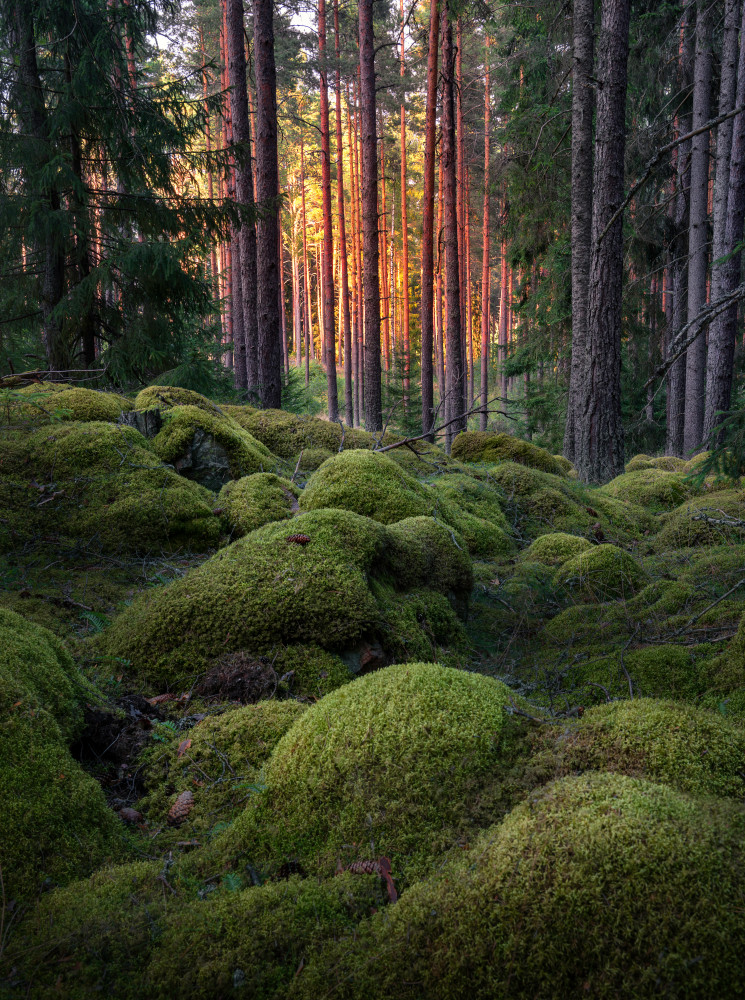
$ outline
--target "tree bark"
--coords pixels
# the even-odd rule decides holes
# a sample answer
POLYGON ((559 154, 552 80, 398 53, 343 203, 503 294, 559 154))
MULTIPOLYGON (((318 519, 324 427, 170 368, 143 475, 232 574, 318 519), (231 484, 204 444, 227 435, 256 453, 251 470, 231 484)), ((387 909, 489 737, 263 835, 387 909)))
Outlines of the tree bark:
MULTIPOLYGON (((727 316, 716 317, 709 329, 703 437, 708 440, 719 420, 718 413, 728 410, 730 405, 733 370, 734 344, 727 336, 727 316)), ((711 300, 715 302, 722 294, 725 265, 717 263, 729 253, 726 238, 730 184, 730 165, 735 119, 731 119, 718 126, 716 141, 716 173, 714 194, 711 284, 711 300)), ((723 47, 720 72, 719 115, 730 112, 737 106, 736 101, 740 0, 725 0, 723 47)), ((745 90, 742 72, 739 78, 745 90)))
POLYGON ((446 374, 448 425, 446 429, 446 446, 449 453, 454 436, 465 428, 464 414, 464 377, 462 361, 461 324, 460 267, 458 230, 457 159, 454 82, 455 58, 451 22, 445 1, 442 13, 442 78, 443 84, 442 149, 444 191, 443 215, 444 221, 447 293, 446 374))
MULTIPOLYGON (((708 248, 708 198, 710 133, 708 131, 693 137, 691 149, 691 173, 689 229, 687 322, 692 322, 705 304, 707 296, 708 248)), ((683 448, 686 455, 690 455, 701 447, 703 431, 704 399, 706 359, 706 338, 700 335, 686 351, 686 374, 684 436, 683 448)), ((704 125, 710 118, 710 96, 712 71, 711 24, 711 9, 708 0, 696 0, 696 42, 694 72, 693 111, 692 126, 694 131, 704 125)))
POLYGON ((283 340, 279 300, 283 295, 281 279, 279 211, 279 172, 278 165, 276 79, 272 0, 254 0, 254 43, 256 86, 256 191, 262 214, 256 225, 257 245, 257 300, 259 376, 261 404, 263 408, 281 408, 283 340))
POLYGON ((360 82, 362 169, 363 250, 364 257, 365 341, 364 394, 366 428, 371 431, 382 430, 380 342, 380 310, 378 205, 375 72, 374 57, 373 0, 359 0, 360 82))
POLYGON ((352 356, 350 306, 344 191, 343 142, 341 107, 340 38, 339 29, 339 15, 338 0, 334 0, 335 55, 336 59, 335 86, 336 138, 337 164, 337 200, 339 235, 339 248, 341 279, 341 310, 344 344, 345 419, 348 426, 353 426, 352 356))
POLYGON ((326 19, 325 0, 319 0, 318 15, 320 94, 320 109, 323 239, 322 270, 321 283, 323 298, 323 347, 322 354, 327 373, 328 419, 334 422, 338 419, 338 405, 336 367, 333 267, 333 230, 331 206, 330 167, 330 129, 327 72, 326 19))
POLYGON ((400 116, 401 194, 401 226, 402 246, 401 269, 402 305, 401 326, 404 375, 404 407, 408 411, 410 384, 410 325, 409 302, 409 264, 408 249, 407 172, 405 92, 405 23, 404 0, 401 0, 401 36, 400 73, 402 85, 400 116))
MULTIPOLYGON (((433 383, 434 311, 434 208, 438 59, 439 19, 439 0, 431 0, 427 73, 427 90, 425 128, 424 185, 422 208, 422 257, 421 280, 421 380, 422 402, 422 428, 425 432, 431 430, 434 420, 433 383)), ((442 385, 439 394, 444 395, 442 385)), ((434 440, 431 434, 428 439, 434 440)))
POLYGON ((312 321, 310 283, 310 276, 307 241, 307 222, 306 209, 305 186, 304 135, 301 127, 300 137, 301 147, 301 192, 302 214, 303 249, 304 295, 304 308, 305 320, 304 324, 305 338, 305 385, 309 386, 309 372, 310 344, 312 337, 312 321))
MULTIPOLYGON (((247 388, 249 396, 257 400, 260 380, 257 314, 257 256, 256 229, 253 223, 245 222, 233 234, 232 262, 234 274, 239 275, 241 301, 239 314, 238 305, 234 300, 233 324, 236 347, 236 377, 240 386, 247 388), (239 371, 241 363, 245 366, 245 376, 239 371)), ((254 189, 252 172, 244 32, 244 0, 226 0, 226 41, 230 87, 230 107, 233 139, 235 163, 236 201, 250 211, 254 205, 254 189)), ((233 283, 234 299, 237 281, 233 283)))
POLYGON ((596 145, 593 178, 593 204, 592 241, 588 313, 586 365, 583 383, 583 403, 579 425, 579 448, 575 462, 580 478, 586 482, 606 482, 624 471, 624 455, 620 384, 623 263, 623 221, 621 215, 601 238, 624 197, 625 118, 629 41, 630 0, 603 0, 598 51, 598 78, 600 82, 597 104, 596 145))
POLYGON ((574 463, 578 434, 577 422, 580 403, 586 349, 592 218, 593 130, 594 91, 593 80, 594 44, 594 0, 574 0, 573 29, 572 151, 571 224, 572 343, 569 387, 563 453, 568 460, 574 463))
POLYGON ((481 431, 487 431, 488 415, 489 334, 490 310, 490 145, 491 106, 490 95, 490 38, 487 34, 485 58, 485 94, 484 117, 485 139, 484 168, 484 191, 482 233, 482 249, 481 326, 481 351, 480 392, 482 407, 479 416, 479 426, 481 431))

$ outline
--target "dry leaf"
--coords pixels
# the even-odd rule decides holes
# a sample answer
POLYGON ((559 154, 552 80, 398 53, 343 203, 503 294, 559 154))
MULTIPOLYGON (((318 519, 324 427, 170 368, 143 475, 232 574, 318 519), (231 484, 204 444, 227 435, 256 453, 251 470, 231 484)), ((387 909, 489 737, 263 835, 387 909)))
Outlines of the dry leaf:
POLYGON ((192 739, 184 739, 179 745, 177 754, 177 758, 181 758, 186 751, 191 747, 192 743, 192 739))

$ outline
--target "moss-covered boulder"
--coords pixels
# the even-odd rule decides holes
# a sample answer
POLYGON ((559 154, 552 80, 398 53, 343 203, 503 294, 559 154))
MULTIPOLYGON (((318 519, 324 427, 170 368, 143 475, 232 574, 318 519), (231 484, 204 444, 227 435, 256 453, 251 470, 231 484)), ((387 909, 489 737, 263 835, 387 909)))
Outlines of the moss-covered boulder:
POLYGON ((683 474, 652 467, 624 473, 601 487, 598 492, 610 497, 627 501, 655 512, 671 510, 696 492, 683 474))
POLYGON ((686 471, 686 460, 675 456, 664 456, 654 457, 644 454, 640 454, 635 456, 626 463, 625 470, 626 473, 647 469, 661 469, 665 471, 677 472, 686 471))
POLYGON ((290 458, 289 463, 293 468, 297 468, 299 472, 309 473, 316 470, 328 459, 332 457, 334 453, 330 450, 320 447, 311 447, 302 450, 299 454, 290 458))
POLYGON ((740 912, 745 884, 745 813, 739 804, 688 797, 664 785, 617 775, 590 774, 557 781, 539 790, 482 838, 461 864, 443 876, 412 887, 390 911, 376 915, 358 929, 354 940, 330 946, 299 977, 291 996, 418 1000, 422 997, 526 1000, 575 996, 657 998, 661 995, 707 1000, 713 996, 735 1000, 745 989, 745 975, 739 957, 745 947, 745 923, 740 912))
POLYGON ((452 473, 445 475, 440 475, 430 480, 428 484, 430 489, 453 504, 476 517, 492 522, 508 535, 510 529, 509 523, 502 510, 503 493, 490 482, 477 479, 472 476, 460 473, 452 473))
POLYGON ((715 493, 691 498, 664 517, 663 525, 654 541, 654 551, 662 552, 683 548, 721 545, 734 542, 740 544, 745 540, 745 492, 738 490, 723 490, 715 493))
POLYGON ((557 777, 589 771, 613 772, 658 781, 690 794, 724 797, 742 800, 745 795, 745 776, 742 765, 745 755, 745 728, 717 713, 677 702, 644 698, 594 706, 580 720, 563 727, 544 727, 536 738, 537 761, 547 766, 557 777))
POLYGON ((164 548, 187 547, 201 552, 218 544, 220 529, 209 493, 165 467, 143 437, 135 429, 104 422, 55 424, 32 432, 7 435, 0 459, 0 549, 12 548, 41 536, 63 536, 109 551, 119 549, 140 552, 164 548))
POLYGON ((263 443, 273 454, 285 459, 295 457, 304 449, 325 449, 333 453, 338 452, 344 435, 344 449, 370 449, 373 445, 372 435, 358 428, 347 428, 342 431, 340 425, 314 416, 298 415, 276 409, 256 410, 246 407, 241 415, 234 414, 241 426, 255 438, 263 443))
POLYGON ((11 972, 9 979, 10 995, 30 996, 43 1000, 64 996, 68 1000, 87 1000, 101 994, 123 1000, 141 1000, 154 995, 144 978, 150 952, 163 932, 168 911, 178 907, 180 900, 160 861, 142 861, 117 867, 104 867, 91 877, 44 895, 36 906, 14 930, 4 957, 11 972))
POLYGON ((165 825, 169 810, 178 795, 187 790, 193 792, 194 804, 185 824, 173 832, 177 839, 184 840, 186 836, 202 838, 229 822, 245 808, 247 801, 258 786, 259 770, 283 735, 303 713, 305 706, 299 702, 267 700, 254 705, 248 705, 209 717, 187 732, 177 733, 167 745, 155 744, 146 751, 142 776, 146 793, 137 806, 153 826, 165 825))
POLYGON ((503 520, 498 523, 492 510, 490 519, 475 516, 457 505, 446 492, 430 488, 405 471, 387 455, 364 450, 343 451, 325 462, 311 478, 300 499, 300 509, 340 508, 362 514, 384 524, 391 524, 409 517, 433 516, 463 534, 470 552, 485 557, 508 554, 513 545, 502 528, 503 520))
POLYGON ((558 565, 579 554, 591 548, 591 543, 585 537, 567 534, 562 532, 553 532, 539 536, 521 555, 522 561, 542 563, 549 566, 558 565))
POLYGON ((490 463, 509 461, 563 477, 566 473, 561 463, 547 451, 521 439, 505 433, 493 433, 478 431, 464 431, 457 435, 453 442, 451 454, 453 458, 466 462, 490 463))
POLYGON ((147 387, 139 392, 134 400, 133 409, 138 410, 160 409, 166 410, 182 406, 193 406, 218 417, 224 415, 226 409, 219 406, 200 393, 180 387, 155 385, 147 387))
POLYGON ((216 897, 191 903, 173 913, 145 976, 155 996, 170 996, 176 983, 182 1000, 222 1000, 229 996, 242 994, 255 1000, 283 1000, 308 961, 324 942, 344 939, 352 935, 360 921, 382 907, 385 901, 380 879, 376 875, 343 874, 324 883, 295 877, 238 892, 220 892, 216 897))
POLYGON ((598 695, 626 698, 631 694, 644 696, 693 700, 703 694, 707 686, 706 658, 700 656, 698 647, 665 644, 648 646, 640 649, 627 649, 623 653, 615 652, 577 664, 573 672, 575 679, 594 686, 598 695))
POLYGON ((376 580, 400 592, 425 586, 451 597, 454 602, 466 601, 472 585, 471 564, 462 539, 430 518, 410 519, 387 528, 370 519, 342 510, 319 510, 300 515, 289 526, 283 522, 266 525, 229 546, 167 588, 137 598, 97 640, 99 652, 129 659, 131 673, 148 686, 191 684, 215 659, 237 650, 273 655, 284 646, 315 643, 330 651, 347 652, 362 640, 384 638, 384 618, 374 592, 376 580))
POLYGON ((229 416, 215 413, 201 407, 192 405, 178 405, 165 412, 163 427, 153 439, 153 448, 162 461, 172 465, 182 475, 216 492, 230 480, 260 472, 275 470, 278 461, 262 443, 258 441, 229 416))
POLYGON ((217 499, 217 505, 222 511, 235 537, 240 537, 267 523, 290 519, 297 511, 300 492, 296 486, 288 480, 271 473, 258 473, 227 483, 220 492, 217 499))
POLYGON ((384 854, 392 859, 394 874, 414 878, 430 870, 437 857, 456 849, 501 808, 500 770, 508 770, 516 753, 517 728, 510 714, 510 692, 503 684, 490 678, 429 663, 391 666, 340 688, 309 709, 282 738, 264 767, 265 789, 215 848, 233 858, 245 853, 271 871, 287 859, 298 858, 309 871, 330 875, 341 864, 384 854))
POLYGON ((0 420, 11 424, 29 422, 35 423, 51 421, 68 420, 83 422, 100 421, 117 422, 123 412, 131 411, 133 404, 129 399, 116 393, 95 390, 63 383, 43 383, 22 388, 11 394, 0 420))
POLYGON ((561 565, 556 574, 556 584, 565 587, 582 600, 605 601, 611 599, 626 599, 632 596, 648 582, 648 578, 642 566, 628 553, 614 545, 602 544, 583 551, 561 565))

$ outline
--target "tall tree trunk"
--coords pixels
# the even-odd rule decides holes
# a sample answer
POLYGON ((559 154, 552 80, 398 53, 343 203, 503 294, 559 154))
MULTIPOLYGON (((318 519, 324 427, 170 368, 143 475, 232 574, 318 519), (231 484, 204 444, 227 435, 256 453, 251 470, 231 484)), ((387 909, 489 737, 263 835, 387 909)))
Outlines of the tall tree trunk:
MULTIPOLYGON (((208 76, 206 66, 206 57, 202 27, 200 25, 200 48, 202 67, 203 98, 205 113, 205 131, 206 149, 209 154, 212 150, 211 131, 208 103, 208 76)), ((211 283, 213 296, 219 296, 219 287, 217 257, 214 243, 213 242, 210 253, 211 283)), ((214 185, 212 168, 208 165, 207 172, 207 186, 209 202, 213 204, 214 196, 214 185)))
MULTIPOLYGON (((505 240, 502 236, 500 254, 501 267, 500 274, 500 296, 498 342, 500 382, 500 392, 501 402, 503 406, 507 403, 508 385, 506 370, 507 353, 509 334, 509 299, 510 281, 505 240)), ((506 212, 506 204, 503 211, 503 219, 506 212)))
POLYGON ((408 411, 410 384, 410 327, 409 304, 409 268, 408 245, 407 175, 406 125, 405 98, 405 25, 404 0, 401 0, 401 35, 400 72, 402 89, 400 111, 401 198, 401 224, 402 246, 401 271, 402 305, 401 323, 404 378, 404 407, 408 411))
MULTIPOLYGON (((706 131, 692 138, 689 236, 687 321, 692 322, 706 303, 708 260, 708 198, 710 133, 706 131)), ((706 359, 706 340, 703 332, 686 351, 686 378, 684 432, 684 452, 687 456, 701 447, 703 431, 704 399, 706 359)), ((710 119, 710 98, 712 67, 712 18, 709 0, 696 0, 696 40, 693 101, 693 130, 700 128, 710 119)))
POLYGON ((359 248, 358 191, 357 178, 356 142, 352 124, 353 116, 348 83, 346 91, 347 125, 350 167, 352 237, 352 261, 353 319, 351 353, 353 370, 352 400, 353 404, 353 426, 360 426, 360 355, 359 346, 361 339, 362 317, 362 306, 358 282, 359 248))
POLYGON ((272 0, 254 0, 254 47, 257 100, 255 145, 256 153, 256 193, 263 212, 256 225, 257 247, 257 304, 259 377, 261 405, 265 408, 281 408, 282 332, 280 312, 280 295, 283 299, 281 277, 279 207, 279 171, 278 166, 276 80, 272 0))
MULTIPOLYGON (((745 218, 745 112, 734 118, 734 124, 729 165, 729 184, 725 232, 721 250, 727 261, 721 266, 718 280, 718 296, 725 296, 734 292, 740 282, 741 270, 741 248, 745 218)), ((731 404, 734 350, 738 328, 738 308, 735 304, 719 317, 710 335, 716 342, 715 362, 712 366, 712 409, 710 434, 719 422, 716 413, 729 411, 731 404)), ((735 107, 745 106, 745 4, 741 24, 738 74, 735 107)))
POLYGON ((350 303, 344 195, 343 142, 341 110, 341 92, 340 47, 338 0, 334 0, 335 55, 336 59, 335 86, 336 138, 337 164, 337 199, 339 238, 339 248, 341 279, 341 313, 344 341, 344 353, 345 419, 348 426, 353 426, 352 365, 350 303))
POLYGON ((446 431, 446 445, 449 452, 453 437, 465 427, 464 414, 464 375, 462 362, 460 286, 460 268, 458 231, 457 160, 454 86, 455 54, 453 46, 452 25, 445 0, 442 15, 443 104, 442 119, 442 147, 444 190, 444 216, 447 298, 446 362, 447 409, 449 423, 446 431))
POLYGON ((489 336, 490 308, 490 137, 491 111, 490 88, 490 38, 487 34, 485 57, 485 95, 484 116, 485 138, 484 167, 484 192, 482 230, 482 248, 481 327, 481 365, 480 394, 482 406, 479 416, 479 426, 481 431, 487 431, 488 413, 489 336))
POLYGON ((594 0, 574 0, 573 29, 572 151, 571 218, 572 345, 569 387, 563 453, 569 461, 574 462, 578 435, 577 423, 582 395, 582 383, 586 350, 592 216, 593 130, 594 88, 593 74, 594 52, 594 0))
POLYGON ((312 335, 312 320, 310 282, 310 274, 308 257, 306 201, 305 195, 304 142, 302 127, 300 131, 301 155, 301 192, 302 214, 304 285, 305 341, 305 385, 309 386, 309 372, 310 350, 312 335))
POLYGON ((581 479, 586 482, 606 482, 624 471, 624 456, 620 385, 623 260, 623 221, 620 216, 611 226, 610 221, 624 199, 625 118, 629 40, 630 0, 603 0, 598 50, 598 77, 600 81, 597 105, 596 146, 593 180, 593 217, 585 376, 583 382, 583 403, 579 425, 579 448, 575 462, 581 479))
POLYGON ((467 344, 468 356, 468 386, 467 409, 472 410, 474 399, 474 363, 472 317, 471 270, 470 210, 470 172, 466 169, 465 181, 464 214, 465 260, 466 327, 467 344))
POLYGON ((458 16, 456 23, 456 52, 455 65, 456 69, 454 94, 455 98, 456 116, 457 223, 461 327, 461 368, 463 375, 464 399, 467 395, 467 333, 466 310, 467 295, 466 274, 465 204, 466 181, 465 166, 464 123, 462 101, 463 88, 462 65, 462 18, 458 16))
POLYGON ((333 230, 331 206, 330 167, 330 129, 327 73, 326 18, 325 0, 319 0, 318 15, 320 92, 320 112, 323 236, 322 272, 323 316, 323 357, 327 370, 328 418, 334 422, 338 419, 338 404, 335 353, 335 327, 333 271, 333 230))
MULTIPOLYGON (((422 401, 422 429, 426 432, 432 429, 434 418, 433 385, 434 308, 434 211, 438 58, 439 20, 439 0, 431 0, 427 73, 427 90, 425 127, 424 186, 422 208, 422 257, 421 280, 421 379, 422 401)), ((442 384, 439 393, 444 396, 442 384)), ((434 440, 430 433, 429 439, 434 440)))
POLYGON ((436 234, 437 255, 436 272, 435 304, 436 320, 436 333, 437 337, 436 348, 437 381, 438 385, 440 420, 445 420, 447 392, 445 377, 445 330, 443 314, 443 271, 444 267, 443 220, 444 186, 443 159, 440 155, 438 165, 438 216, 436 234))
MULTIPOLYGON (((252 172, 244 32, 244 0, 226 0, 226 38, 229 70, 231 119, 236 158, 236 201, 250 211, 254 205, 254 189, 252 172)), ((234 234, 233 245, 233 272, 240 275, 241 316, 237 316, 237 305, 234 300, 233 323, 237 349, 242 355, 241 360, 245 365, 245 375, 241 376, 237 360, 236 371, 239 384, 247 388, 250 398, 258 397, 260 375, 257 312, 257 256, 256 229, 253 223, 244 222, 234 234)))
MULTIPOLYGON (((715 319, 709 330, 703 437, 708 440, 719 420, 718 413, 727 410, 730 406, 734 342, 730 343, 725 337, 726 321, 724 316, 715 319)), ((730 161, 735 120, 731 119, 718 127, 716 142, 716 171, 713 212, 712 262, 711 279, 711 302, 716 301, 722 294, 723 265, 716 263, 727 255, 726 233, 728 218, 728 201, 730 186, 730 161)), ((724 33, 720 75, 719 116, 732 111, 736 106, 738 47, 738 35, 740 16, 740 0, 725 0, 724 33)))
POLYGON ((360 82, 362 165, 362 185, 365 322, 365 356, 364 379, 365 417, 366 428, 371 431, 382 430, 380 342, 380 307, 377 160, 375 70, 374 59, 373 0, 359 0, 360 82))
MULTIPOLYGON (((381 320, 383 343, 383 357, 386 373, 390 370, 390 303, 386 263, 387 259, 387 215, 384 133, 383 118, 379 107, 378 109, 378 126, 380 134, 380 175, 381 213, 379 217, 379 231, 381 270, 381 290, 383 309, 381 320)), ((389 376, 386 374, 386 384, 389 376)))

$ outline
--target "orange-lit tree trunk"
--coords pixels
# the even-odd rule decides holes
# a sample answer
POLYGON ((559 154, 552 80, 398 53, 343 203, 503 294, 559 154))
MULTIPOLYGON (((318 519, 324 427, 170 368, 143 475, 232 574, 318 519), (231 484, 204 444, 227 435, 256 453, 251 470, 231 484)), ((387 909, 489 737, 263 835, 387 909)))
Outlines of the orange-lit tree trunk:
POLYGON ((345 417, 348 427, 353 425, 351 324, 345 213, 344 195, 343 140, 341 110, 341 84, 339 18, 338 0, 334 0, 335 54, 336 58, 335 93, 337 164, 337 194, 341 288, 341 308, 344 337, 344 375, 345 397, 345 417))
MULTIPOLYGON (((439 18, 439 0, 431 0, 427 73, 427 90, 425 128, 424 183, 422 210, 422 256, 421 279, 421 379, 422 401, 422 429, 426 432, 433 428, 434 414, 433 387, 434 310, 434 213, 438 58, 439 18)), ((443 387, 440 381, 440 395, 443 396, 443 387)))
POLYGON ((481 319, 481 366, 480 395, 483 408, 479 416, 479 426, 481 431, 487 431, 488 414, 487 410, 488 390, 490 298, 490 268, 489 263, 490 241, 489 216, 490 212, 490 133, 491 115, 490 92, 490 39, 487 35, 485 61, 485 97, 484 114, 485 136, 484 173, 484 198, 483 205, 482 238, 483 251, 482 260, 481 319))
POLYGON ((386 373, 390 368, 390 299, 388 286, 387 261, 387 247, 388 243, 387 224, 387 218, 384 134, 382 115, 379 109, 380 153, 380 166, 381 210, 378 227, 379 231, 380 259, 382 263, 381 272, 381 290, 383 307, 382 322, 383 348, 383 357, 386 373))
POLYGON ((338 418, 338 405, 335 354, 335 333, 333 267, 333 231, 331 207, 330 168, 330 131, 327 75, 326 16, 325 0, 319 0, 318 13, 320 91, 320 112, 322 187, 323 243, 321 284, 323 299, 323 342, 322 357, 327 370, 328 419, 335 422, 338 418))
POLYGON ((361 305, 358 293, 359 234, 357 177, 355 147, 352 125, 352 116, 349 89, 347 84, 346 93, 347 127, 350 164, 352 245, 351 263, 352 313, 352 339, 350 349, 353 379, 352 392, 353 414, 353 426, 359 426, 359 388, 360 370, 358 346, 361 328, 361 305))
MULTIPOLYGON (((405 108, 405 92, 402 88, 400 114, 401 195, 401 231, 402 241, 401 274, 402 304, 401 327, 404 373, 404 407, 408 409, 410 383, 410 344, 408 234, 407 189, 406 113, 405 108)), ((405 25, 404 0, 401 0, 401 34, 400 73, 403 89, 405 76, 405 25)))
POLYGON ((309 366, 312 335, 312 322, 309 263, 308 258, 307 231, 307 224, 305 186, 304 138, 302 127, 300 134, 301 150, 301 193, 302 215, 303 251, 304 290, 304 308, 305 320, 304 324, 305 338, 305 385, 309 386, 309 366))

